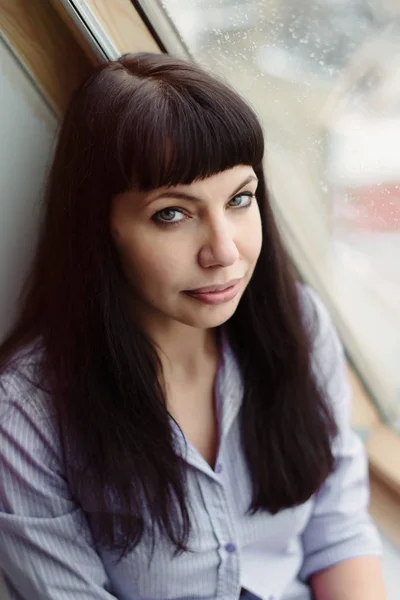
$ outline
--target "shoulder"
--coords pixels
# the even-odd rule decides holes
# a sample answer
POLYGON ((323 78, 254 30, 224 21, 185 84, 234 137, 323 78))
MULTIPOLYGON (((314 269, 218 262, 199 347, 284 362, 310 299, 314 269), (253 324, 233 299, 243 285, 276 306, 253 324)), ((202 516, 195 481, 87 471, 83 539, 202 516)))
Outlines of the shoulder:
POLYGON ((18 350, 10 359, 6 367, 0 374, 0 396, 3 404, 9 397, 29 397, 33 400, 35 399, 37 404, 45 404, 39 400, 44 398, 44 394, 38 393, 39 388, 35 383, 41 380, 39 372, 41 362, 43 355, 43 351, 38 341, 25 346, 18 350))
POLYGON ((318 294, 310 285, 298 282, 298 288, 299 300, 304 324, 312 339, 313 346, 320 346, 328 337, 337 335, 336 330, 333 324, 330 313, 318 294))
POLYGON ((299 284, 299 296, 303 319, 311 341, 311 363, 313 371, 320 387, 336 406, 348 401, 351 394, 347 376, 346 360, 343 346, 330 314, 327 308, 315 290, 306 284, 299 284))
POLYGON ((309 284, 298 283, 299 301, 304 325, 309 335, 313 353, 320 353, 322 352, 335 355, 343 353, 343 347, 330 313, 318 294, 309 284))
POLYGON ((37 353, 26 348, 13 358, 11 365, 0 377, 0 458, 0 520, 5 523, 8 514, 14 515, 14 524, 22 523, 26 527, 24 523, 18 520, 23 517, 36 518, 58 517, 73 507, 70 491, 68 487, 61 440, 58 426, 50 396, 34 383, 37 378, 36 367, 41 362, 37 353))
POLYGON ((50 396, 44 391, 44 387, 37 385, 40 380, 38 372, 42 352, 38 345, 32 344, 19 351, 12 359, 8 367, 0 376, 0 432, 9 443, 3 446, 3 450, 0 454, 4 457, 7 448, 16 447, 24 448, 29 452, 48 453, 54 454, 58 444, 55 411, 52 405, 50 396))

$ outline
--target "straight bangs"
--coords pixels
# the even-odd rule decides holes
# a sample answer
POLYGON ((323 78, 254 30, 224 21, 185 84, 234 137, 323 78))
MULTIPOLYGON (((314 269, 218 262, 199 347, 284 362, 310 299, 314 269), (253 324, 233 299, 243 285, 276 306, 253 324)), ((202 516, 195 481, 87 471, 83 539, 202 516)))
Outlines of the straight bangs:
POLYGON ((198 86, 180 86, 152 80, 141 81, 130 100, 130 105, 120 131, 116 133, 120 141, 118 161, 124 172, 119 175, 140 191, 149 191, 158 187, 188 184, 241 164, 257 168, 261 165, 264 151, 263 133, 256 115, 240 98, 224 85, 208 90, 204 82, 200 81, 198 86))

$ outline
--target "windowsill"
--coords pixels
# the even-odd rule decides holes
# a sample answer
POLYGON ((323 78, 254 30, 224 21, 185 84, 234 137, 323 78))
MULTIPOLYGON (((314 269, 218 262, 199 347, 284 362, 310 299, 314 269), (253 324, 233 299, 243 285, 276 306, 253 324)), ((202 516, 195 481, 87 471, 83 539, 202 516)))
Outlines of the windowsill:
POLYGON ((355 429, 365 435, 370 468, 370 513, 381 531, 396 547, 400 549, 400 522, 398 517, 400 512, 400 436, 388 427, 382 420, 370 397, 352 367, 348 363, 348 375, 353 391, 353 401, 352 422, 355 429))
POLYGON ((352 367, 349 364, 348 369, 349 378, 353 389, 353 409, 352 420, 354 428, 366 433, 366 447, 369 459, 370 467, 374 474, 375 479, 380 481, 391 489, 400 502, 400 436, 387 425, 382 420, 378 412, 373 405, 372 401, 352 367))
POLYGON ((378 474, 372 466, 370 469, 370 481, 371 499, 369 508, 370 513, 380 530, 384 535, 396 548, 400 549, 400 522, 399 518, 400 506, 400 499, 398 494, 389 486, 384 483, 378 474))

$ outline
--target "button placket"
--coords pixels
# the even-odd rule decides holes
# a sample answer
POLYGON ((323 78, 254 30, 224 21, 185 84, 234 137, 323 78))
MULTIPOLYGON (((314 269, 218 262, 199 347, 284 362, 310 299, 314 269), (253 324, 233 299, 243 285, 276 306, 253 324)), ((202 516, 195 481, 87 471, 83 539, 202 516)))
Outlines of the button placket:
POLYGON ((231 515, 228 509, 223 485, 216 485, 217 479, 211 480, 208 478, 201 477, 199 481, 203 496, 207 496, 208 500, 207 503, 209 516, 211 521, 215 537, 220 547, 218 551, 220 558, 220 563, 218 571, 218 578, 216 600, 226 600, 226 598, 235 596, 236 592, 240 587, 240 577, 239 554, 237 551, 237 547, 234 543, 235 537, 235 531, 233 527, 231 515))
POLYGON ((219 536, 221 564, 219 570, 218 600, 235 595, 237 589, 240 589, 240 558, 236 542, 236 534, 231 513, 229 509, 224 488, 221 486, 218 491, 218 495, 220 502, 221 510, 218 511, 217 517, 219 525, 219 529, 223 535, 219 536))

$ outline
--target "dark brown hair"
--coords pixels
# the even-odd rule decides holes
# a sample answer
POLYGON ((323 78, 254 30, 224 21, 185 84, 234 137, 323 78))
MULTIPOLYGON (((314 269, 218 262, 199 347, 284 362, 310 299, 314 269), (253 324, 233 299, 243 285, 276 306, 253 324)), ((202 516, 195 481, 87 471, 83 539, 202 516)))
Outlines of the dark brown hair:
POLYGON ((263 132, 254 111, 231 88, 195 65, 161 54, 127 55, 99 67, 75 94, 64 118, 47 187, 43 219, 36 256, 29 275, 19 318, 0 350, 0 371, 14 368, 11 357, 34 341, 40 347, 34 384, 46 389, 56 410, 69 483, 104 544, 125 554, 139 542, 148 525, 168 536, 180 551, 186 547, 190 523, 186 504, 184 466, 173 450, 168 412, 157 376, 160 366, 155 348, 130 318, 127 287, 111 237, 109 220, 112 198, 134 185, 143 191, 165 185, 187 184, 241 164, 252 166, 260 180, 256 196, 262 214, 263 244, 255 272, 235 314, 225 326, 242 371, 245 389, 242 409, 243 441, 254 488, 251 510, 277 511, 305 502, 320 486, 334 466, 330 443, 336 427, 311 371, 311 336, 302 317, 297 283, 278 234, 268 198, 262 164, 264 149, 263 132))

